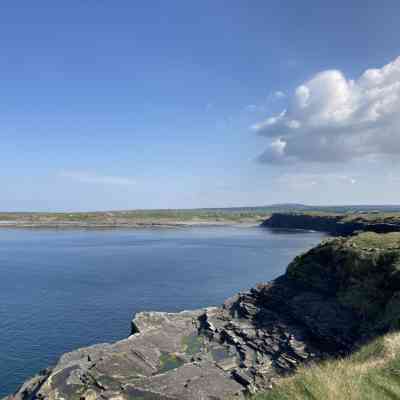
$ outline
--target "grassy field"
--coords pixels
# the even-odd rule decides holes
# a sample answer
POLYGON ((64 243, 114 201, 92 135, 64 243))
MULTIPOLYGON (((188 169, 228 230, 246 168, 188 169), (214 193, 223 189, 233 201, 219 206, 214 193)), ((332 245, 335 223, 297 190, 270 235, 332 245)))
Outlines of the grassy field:
POLYGON ((355 206, 317 207, 298 204, 278 204, 269 206, 195 209, 130 210, 87 212, 7 212, 0 212, 0 223, 13 222, 22 224, 43 225, 68 224, 103 224, 108 225, 143 224, 205 223, 209 222, 224 223, 237 223, 246 222, 255 223, 260 222, 267 218, 273 213, 280 212, 288 213, 292 212, 313 215, 330 216, 341 215, 345 221, 364 219, 385 222, 400 221, 400 206, 355 206))
POLYGON ((122 211, 98 212, 45 213, 0 213, 0 222, 5 223, 40 225, 73 224, 96 225, 123 225, 146 224, 153 224, 218 223, 258 223, 262 221, 270 215, 270 213, 262 210, 251 209, 247 210, 237 209, 219 209, 217 210, 144 210, 122 211))

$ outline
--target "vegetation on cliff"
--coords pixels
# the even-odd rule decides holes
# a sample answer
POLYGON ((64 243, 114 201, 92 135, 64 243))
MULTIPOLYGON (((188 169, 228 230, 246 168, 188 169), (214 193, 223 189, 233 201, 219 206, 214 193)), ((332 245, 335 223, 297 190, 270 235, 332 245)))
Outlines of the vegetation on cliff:
POLYGON ((360 334, 374 333, 400 327, 399 322, 400 316, 397 312, 400 308, 400 233, 378 234, 370 232, 365 232, 347 239, 341 238, 325 242, 306 253, 298 257, 288 266, 287 273, 288 277, 306 286, 335 297, 339 304, 352 310, 360 320, 360 334))
POLYGON ((347 239, 339 238, 325 242, 295 259, 288 267, 287 276, 291 279, 302 284, 306 288, 311 288, 329 296, 334 295, 338 304, 354 312, 359 321, 358 328, 355 333, 358 340, 354 346, 359 349, 346 357, 330 359, 320 363, 312 363, 300 367, 294 376, 278 380, 273 390, 255 396, 254 400, 297 400, 322 399, 326 400, 347 399, 351 400, 374 399, 400 399, 400 323, 400 233, 380 234, 366 232, 347 239))
POLYGON ((400 213, 378 212, 371 213, 359 212, 351 213, 347 212, 343 213, 339 213, 315 211, 303 211, 301 212, 278 212, 274 213, 261 224, 265 227, 289 229, 299 229, 323 231, 335 235, 348 236, 363 231, 370 231, 378 233, 383 233, 396 232, 400 231, 400 213))
POLYGON ((391 333, 378 338, 364 346, 358 351, 348 357, 325 362, 306 367, 301 367, 294 376, 282 379, 271 391, 255 396, 253 400, 336 400, 340 399, 353 400, 391 400, 400 398, 400 333, 391 333))

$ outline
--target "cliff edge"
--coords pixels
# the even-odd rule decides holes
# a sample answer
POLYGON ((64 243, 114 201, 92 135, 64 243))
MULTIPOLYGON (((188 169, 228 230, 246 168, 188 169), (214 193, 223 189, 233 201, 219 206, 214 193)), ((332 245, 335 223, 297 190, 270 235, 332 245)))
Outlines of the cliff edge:
POLYGON ((368 231, 379 233, 400 232, 400 214, 371 213, 363 214, 339 214, 311 212, 290 212, 286 213, 274 213, 260 225, 266 227, 284 229, 299 229, 321 231, 329 233, 338 236, 346 236, 351 235, 357 232, 368 231))
POLYGON ((400 291, 400 233, 378 234, 366 232, 356 236, 328 240, 294 259, 283 276, 269 283, 261 284, 226 301, 223 306, 171 314, 156 312, 138 313, 132 322, 132 333, 127 339, 111 344, 101 344, 64 354, 54 367, 46 370, 25 383, 14 395, 8 396, 6 400, 63 399, 92 400, 98 399, 197 400, 245 399, 248 394, 266 390, 281 378, 295 371, 299 365, 350 353, 368 340, 399 327, 400 291))

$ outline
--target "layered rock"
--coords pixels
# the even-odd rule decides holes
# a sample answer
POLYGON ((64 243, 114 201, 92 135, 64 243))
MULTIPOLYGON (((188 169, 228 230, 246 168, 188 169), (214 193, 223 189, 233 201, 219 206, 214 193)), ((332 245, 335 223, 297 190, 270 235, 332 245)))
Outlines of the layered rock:
POLYGON ((346 239, 340 238, 325 242, 303 255, 296 258, 289 266, 286 274, 272 282, 259 285, 226 301, 223 306, 172 314, 156 312, 138 313, 132 323, 132 336, 113 344, 100 344, 63 355, 55 367, 45 371, 23 385, 15 395, 9 396, 7 400, 60 399, 83 399, 212 400, 244 399, 247 394, 268 388, 280 377, 295 371, 298 365, 348 353, 365 340, 399 326, 400 286, 400 234, 378 235, 368 233, 346 239))
POLYGON ((351 235, 357 232, 368 231, 379 233, 400 232, 400 220, 391 216, 386 217, 384 214, 368 214, 368 217, 361 214, 355 215, 337 214, 299 213, 275 213, 269 218, 264 221, 261 226, 274 228, 287 229, 300 229, 321 231, 340 236, 346 236, 351 235))

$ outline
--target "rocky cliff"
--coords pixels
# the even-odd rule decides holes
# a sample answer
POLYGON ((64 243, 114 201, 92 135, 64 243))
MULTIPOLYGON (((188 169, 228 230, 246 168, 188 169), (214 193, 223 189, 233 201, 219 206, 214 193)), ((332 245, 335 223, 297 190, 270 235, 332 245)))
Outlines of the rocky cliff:
POLYGON ((321 231, 340 236, 347 236, 359 231, 369 231, 379 233, 400 232, 400 220, 399 216, 380 214, 356 214, 350 215, 346 214, 310 213, 274 213, 260 225, 266 227, 288 229, 300 229, 321 231))
POLYGON ((203 400, 244 399, 247 394, 267 389, 283 376, 295 371, 298 365, 348 353, 370 338, 399 327, 400 293, 400 234, 394 233, 383 235, 364 233, 350 238, 336 238, 323 243, 297 258, 289 265, 286 273, 274 281, 259 285, 226 301, 224 306, 172 314, 155 312, 139 313, 132 322, 132 333, 127 339, 111 344, 100 344, 63 355, 56 365, 28 381, 7 400, 63 399, 92 400, 96 399, 203 400))

